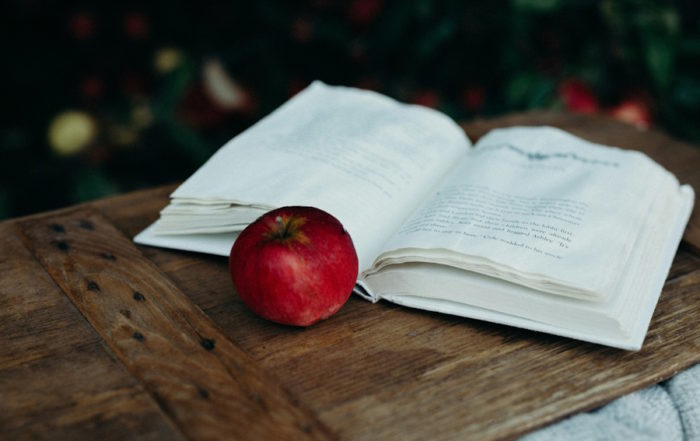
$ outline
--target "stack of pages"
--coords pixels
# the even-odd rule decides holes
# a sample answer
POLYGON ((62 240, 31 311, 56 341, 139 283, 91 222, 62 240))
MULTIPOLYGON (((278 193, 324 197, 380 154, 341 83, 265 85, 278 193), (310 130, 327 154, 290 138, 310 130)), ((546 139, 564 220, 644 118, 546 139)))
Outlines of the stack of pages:
POLYGON ((473 146, 460 127, 444 114, 419 106, 401 104, 378 93, 314 83, 261 121, 227 143, 212 158, 174 192, 160 219, 135 238, 137 243, 227 256, 238 232, 269 209, 289 205, 319 206, 339 219, 352 236, 361 266, 356 292, 373 301, 383 299, 403 305, 531 329, 631 350, 639 349, 694 203, 693 190, 642 153, 593 144, 551 127, 495 129, 473 146))

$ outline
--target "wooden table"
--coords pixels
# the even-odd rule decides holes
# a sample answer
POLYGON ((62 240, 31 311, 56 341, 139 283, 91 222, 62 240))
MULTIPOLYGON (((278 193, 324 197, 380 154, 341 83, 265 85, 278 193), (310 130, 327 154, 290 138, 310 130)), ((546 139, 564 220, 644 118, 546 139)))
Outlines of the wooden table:
MULTIPOLYGON (((632 353, 523 330, 352 298, 335 317, 305 330, 275 325, 256 318, 241 304, 230 282, 225 258, 136 246, 129 239, 157 218, 173 185, 106 199, 79 206, 0 223, 0 411, 0 438, 8 440, 35 439, 101 440, 316 439, 433 439, 509 439, 576 412, 593 408, 621 395, 662 380, 700 360, 700 237, 697 210, 677 255, 642 350, 632 353)), ((520 124, 555 124, 591 140, 643 150, 700 190, 700 150, 654 131, 643 132, 605 118, 532 113, 464 124, 473 140, 492 127, 520 124)))

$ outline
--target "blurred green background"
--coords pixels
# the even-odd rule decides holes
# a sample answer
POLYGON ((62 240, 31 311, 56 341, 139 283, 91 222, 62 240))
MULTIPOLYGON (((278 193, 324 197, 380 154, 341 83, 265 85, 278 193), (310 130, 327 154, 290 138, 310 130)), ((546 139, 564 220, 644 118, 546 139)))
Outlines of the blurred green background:
POLYGON ((314 80, 373 89, 405 101, 435 107, 459 120, 536 108, 609 115, 644 129, 656 126, 691 142, 700 143, 700 9, 697 1, 657 2, 640 0, 602 1, 552 0, 430 1, 333 0, 226 2, 94 2, 74 3, 7 0, 2 7, 3 61, 2 101, 4 110, 0 126, 0 218, 22 215, 126 191, 185 179, 227 140, 259 119, 314 80))

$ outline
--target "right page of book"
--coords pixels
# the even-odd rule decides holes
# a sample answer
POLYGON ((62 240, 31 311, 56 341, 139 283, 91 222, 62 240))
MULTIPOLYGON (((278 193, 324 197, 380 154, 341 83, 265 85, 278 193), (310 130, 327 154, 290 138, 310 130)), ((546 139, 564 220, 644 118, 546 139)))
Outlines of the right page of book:
POLYGON ((419 261, 441 263, 508 280, 546 292, 580 298, 604 299, 614 291, 654 200, 680 192, 678 183, 673 176, 642 153, 597 145, 583 140, 558 129, 547 127, 530 128, 520 127, 492 131, 478 142, 473 150, 412 215, 389 241, 375 264, 373 272, 388 264, 419 261))

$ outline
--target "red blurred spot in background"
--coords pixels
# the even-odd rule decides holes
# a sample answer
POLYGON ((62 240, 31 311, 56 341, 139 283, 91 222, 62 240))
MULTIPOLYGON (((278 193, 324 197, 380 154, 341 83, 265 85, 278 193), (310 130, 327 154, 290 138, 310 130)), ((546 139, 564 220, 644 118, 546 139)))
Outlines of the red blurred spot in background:
POLYGON ((577 79, 571 79, 563 82, 559 85, 558 91, 560 99, 562 100, 566 109, 572 112, 587 114, 596 113, 600 107, 596 97, 587 83, 577 79))
POLYGON ((368 24, 374 20, 381 10, 382 6, 382 0, 353 0, 348 9, 348 17, 351 23, 362 26, 368 24))
POLYGON ((134 40, 140 40, 146 38, 150 31, 150 25, 147 18, 142 14, 138 12, 132 12, 125 15, 123 23, 124 31, 127 36, 134 40))
POLYGON ((72 15, 69 20, 69 29, 72 36, 79 40, 85 40, 90 38, 94 34, 96 26, 94 18, 92 14, 85 11, 81 11, 72 15))

